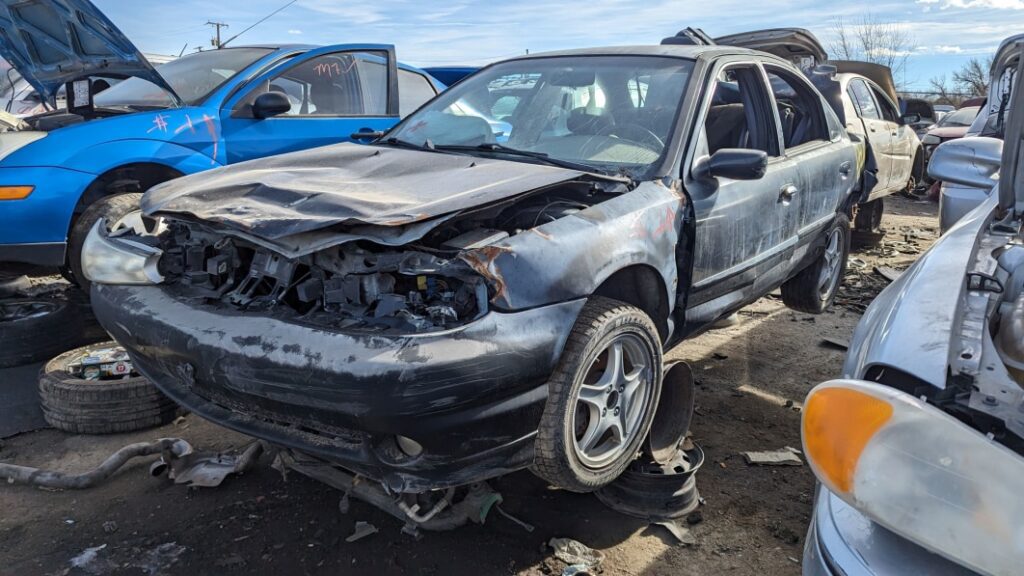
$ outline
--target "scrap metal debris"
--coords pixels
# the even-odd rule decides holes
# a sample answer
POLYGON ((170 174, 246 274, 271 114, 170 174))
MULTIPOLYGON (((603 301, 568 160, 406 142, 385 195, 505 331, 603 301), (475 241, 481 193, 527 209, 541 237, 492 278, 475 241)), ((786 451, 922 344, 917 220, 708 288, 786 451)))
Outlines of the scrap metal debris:
POLYGON ((190 444, 184 440, 176 438, 164 438, 154 442, 131 444, 122 448, 110 456, 99 466, 93 470, 82 474, 70 474, 11 464, 0 463, 0 478, 5 478, 8 484, 22 484, 64 489, 83 489, 92 487, 107 479, 132 458, 156 454, 163 454, 162 458, 171 461, 191 454, 193 450, 190 444))
POLYGON ((892 282, 899 278, 901 272, 890 267, 886 266, 877 266, 874 268, 874 272, 882 276, 891 282, 892 282))
POLYGON ((696 544, 696 539, 688 527, 683 526, 676 522, 671 520, 657 522, 652 524, 658 526, 662 527, 669 531, 679 544, 684 546, 688 546, 696 544))
POLYGON ((191 452, 185 455, 167 460, 163 457, 151 466, 151 473, 155 476, 161 475, 164 471, 168 471, 168 477, 178 484, 186 484, 190 487, 218 487, 229 474, 242 474, 250 469, 257 461, 264 448, 263 442, 256 441, 251 443, 240 453, 191 452))
POLYGON ((352 543, 378 532, 378 529, 371 523, 363 521, 357 521, 354 527, 353 533, 344 540, 348 543, 352 543))
POLYGON ((799 451, 791 447, 786 447, 780 450, 770 451, 752 451, 744 452, 743 455, 747 463, 751 465, 786 466, 802 466, 803 462, 799 455, 799 451))
POLYGON ((554 556, 565 563, 570 566, 580 566, 587 569, 598 569, 605 559, 605 555, 600 551, 594 550, 575 540, 568 538, 560 538, 554 537, 549 540, 548 544, 554 551, 554 556))
POLYGON ((849 342, 843 339, 828 337, 823 337, 821 341, 822 345, 828 347, 836 349, 842 351, 848 350, 849 346, 849 342))

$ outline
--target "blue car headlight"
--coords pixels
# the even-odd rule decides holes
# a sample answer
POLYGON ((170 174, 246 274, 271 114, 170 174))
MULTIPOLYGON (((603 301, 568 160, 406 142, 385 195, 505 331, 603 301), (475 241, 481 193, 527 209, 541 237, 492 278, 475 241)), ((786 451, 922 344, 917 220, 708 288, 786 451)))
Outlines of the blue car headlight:
POLYGON ((158 269, 158 262, 163 253, 161 249, 144 243, 126 234, 119 236, 108 234, 106 222, 101 220, 93 226, 84 243, 81 254, 81 262, 84 275, 91 282, 99 284, 138 285, 160 284, 164 279, 158 269))

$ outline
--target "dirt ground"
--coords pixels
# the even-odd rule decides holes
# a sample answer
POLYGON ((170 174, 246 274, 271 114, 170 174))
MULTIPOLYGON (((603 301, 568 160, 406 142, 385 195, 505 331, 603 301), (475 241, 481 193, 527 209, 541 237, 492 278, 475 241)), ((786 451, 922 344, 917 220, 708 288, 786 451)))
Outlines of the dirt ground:
MULTIPOLYGON (((564 567, 543 545, 553 536, 572 538, 605 552, 604 574, 641 576, 703 574, 797 574, 815 485, 808 466, 760 467, 746 465, 741 451, 799 447, 800 403, 811 386, 838 375, 845 352, 823 343, 823 338, 847 341, 865 305, 888 283, 874 267, 906 268, 937 236, 936 205, 900 198, 889 200, 883 225, 889 230, 880 248, 855 248, 839 305, 817 317, 789 311, 772 295, 739 312, 739 324, 710 332, 669 352, 669 357, 690 361, 699 384, 693 434, 708 456, 696 479, 703 499, 702 521, 690 527, 697 544, 678 546, 663 529, 620 515, 602 506, 595 497, 553 490, 525 471, 493 482, 506 499, 502 508, 537 527, 532 534, 493 512, 484 526, 469 526, 450 533, 428 533, 418 541, 401 533, 399 521, 356 500, 346 515, 339 512, 339 492, 293 473, 286 479, 265 464, 214 489, 191 490, 147 475, 148 459, 133 462, 105 485, 86 491, 50 491, 18 486, 0 487, 0 574, 332 574, 521 575, 560 574, 564 567), (369 521, 381 531, 355 543, 344 542, 356 521, 369 521)), ((248 439, 190 416, 175 424, 141 433, 102 437, 74 436, 48 430, 20 435, 0 443, 0 461, 70 471, 89 469, 123 444, 169 436, 183 437, 200 449, 224 450, 245 445, 248 439)))

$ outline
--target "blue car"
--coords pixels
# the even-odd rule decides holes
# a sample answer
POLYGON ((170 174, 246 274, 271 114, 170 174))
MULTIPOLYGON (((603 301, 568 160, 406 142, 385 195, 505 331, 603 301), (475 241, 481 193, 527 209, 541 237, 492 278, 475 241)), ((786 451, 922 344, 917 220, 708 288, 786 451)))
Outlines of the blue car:
POLYGON ((72 280, 84 286, 78 255, 87 232, 101 217, 116 228, 137 203, 140 194, 154 185, 181 176, 247 160, 334 143, 374 139, 445 87, 426 72, 396 62, 393 45, 345 44, 322 47, 285 45, 226 48, 192 54, 154 68, 128 39, 88 0, 0 0, 0 53, 48 102, 55 103, 58 90, 67 90, 67 107, 0 127, 0 268, 16 267, 16 263, 59 267, 72 280), (100 92, 112 78, 124 80, 100 92))

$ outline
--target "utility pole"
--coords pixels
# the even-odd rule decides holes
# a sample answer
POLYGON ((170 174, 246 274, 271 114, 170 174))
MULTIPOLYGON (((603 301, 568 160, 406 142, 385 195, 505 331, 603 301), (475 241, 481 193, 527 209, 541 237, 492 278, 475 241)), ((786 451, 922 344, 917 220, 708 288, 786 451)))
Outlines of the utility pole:
POLYGON ((206 25, 214 26, 216 30, 215 37, 212 41, 213 46, 218 49, 220 49, 222 45, 221 40, 221 28, 226 28, 230 26, 225 23, 208 21, 206 25))

